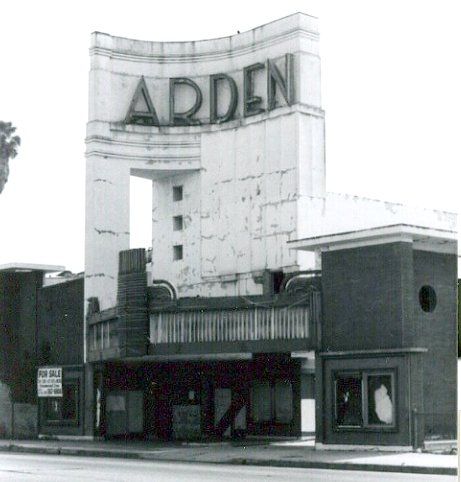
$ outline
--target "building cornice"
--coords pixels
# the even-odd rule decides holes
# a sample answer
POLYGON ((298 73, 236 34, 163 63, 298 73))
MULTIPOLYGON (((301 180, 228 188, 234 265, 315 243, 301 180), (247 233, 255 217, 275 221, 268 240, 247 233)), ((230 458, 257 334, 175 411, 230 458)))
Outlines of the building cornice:
POLYGON ((301 13, 297 13, 245 32, 230 36, 212 39, 178 42, 162 42, 146 41, 113 36, 105 33, 96 32, 92 33, 92 43, 90 49, 90 55, 94 56, 99 55, 119 60, 135 62, 172 64, 177 63, 197 62, 232 58, 251 53, 258 50, 270 48, 279 43, 301 38, 317 43, 319 38, 315 18, 301 13))
POLYGON ((414 249, 455 254, 457 251, 457 234, 455 231, 405 224, 395 224, 351 231, 329 234, 289 241, 289 248, 310 251, 332 251, 384 244, 403 242, 412 243, 414 249))

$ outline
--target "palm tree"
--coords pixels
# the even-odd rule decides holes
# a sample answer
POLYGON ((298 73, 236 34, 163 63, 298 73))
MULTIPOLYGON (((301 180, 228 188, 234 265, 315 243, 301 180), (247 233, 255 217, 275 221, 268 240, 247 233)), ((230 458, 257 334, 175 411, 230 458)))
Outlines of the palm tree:
POLYGON ((13 135, 15 133, 16 129, 11 122, 6 122, 0 121, 0 194, 3 190, 4 186, 8 179, 9 171, 9 160, 15 158, 17 154, 17 149, 20 144, 20 137, 13 135))

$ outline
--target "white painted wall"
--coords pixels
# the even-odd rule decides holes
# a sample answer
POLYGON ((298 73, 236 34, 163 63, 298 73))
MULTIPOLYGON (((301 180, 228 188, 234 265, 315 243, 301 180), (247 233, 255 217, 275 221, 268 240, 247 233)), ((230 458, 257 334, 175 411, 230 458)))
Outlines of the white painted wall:
POLYGON ((310 399, 301 399, 301 433, 315 433, 315 399, 314 398, 310 399))
POLYGON ((396 224, 404 224, 453 231, 457 232, 457 218, 456 214, 435 210, 425 209, 377 200, 362 198, 355 196, 333 193, 328 193, 323 197, 316 197, 302 196, 299 200, 299 209, 298 232, 299 238, 311 237, 396 224))
MULTIPOLYGON (((251 31, 225 38, 193 42, 145 42, 96 33, 92 36, 91 57, 89 120, 87 128, 87 179, 85 297, 98 296, 102 309, 115 305, 118 252, 129 247, 129 175, 136 175, 153 180, 152 236, 153 260, 151 269, 153 278, 171 281, 181 296, 214 296, 262 293, 262 286, 253 279, 267 269, 296 270, 302 264, 313 264, 312 255, 289 251, 285 241, 298 238, 298 195, 323 196, 325 183, 323 121, 320 99, 320 65, 316 19, 303 14, 295 14, 251 31), (125 125, 124 119, 141 75, 143 75, 161 124, 168 124, 169 77, 189 77, 199 85, 203 94, 203 103, 196 116, 202 121, 202 126, 182 127, 125 125), (250 117, 243 118, 243 68, 257 62, 265 63, 267 59, 276 59, 282 69, 286 53, 294 55, 294 105, 286 106, 278 92, 279 108, 250 117), (235 120, 219 125, 209 125, 209 74, 224 73, 232 76, 238 85, 239 97, 235 120), (176 183, 184 186, 184 200, 178 203, 172 202, 172 187, 176 183), (184 260, 172 261, 174 244, 183 244, 184 260), (184 230, 173 232, 174 215, 184 215, 184 230)), ((177 89, 177 110, 186 109, 194 101, 188 86, 177 89)), ((255 74, 255 94, 263 98, 262 107, 266 107, 266 70, 255 74)), ((223 109, 226 95, 218 108, 223 109)))

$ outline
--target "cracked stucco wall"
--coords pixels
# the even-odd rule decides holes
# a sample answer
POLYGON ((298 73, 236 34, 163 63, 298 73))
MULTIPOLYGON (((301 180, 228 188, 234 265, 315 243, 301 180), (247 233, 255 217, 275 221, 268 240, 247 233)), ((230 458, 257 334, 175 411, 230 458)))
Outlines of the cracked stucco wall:
MULTIPOLYGON (((147 42, 117 37, 97 32, 92 34, 89 103, 87 139, 85 299, 97 296, 102 310, 115 305, 118 251, 129 248, 129 174, 153 179, 153 252, 152 277, 171 281, 181 296, 214 296, 261 293, 262 285, 254 282, 264 269, 292 270, 313 265, 308 253, 290 253, 285 242, 296 237, 298 212, 297 197, 302 194, 321 195, 324 189, 323 115, 320 97, 320 65, 316 19, 302 14, 295 14, 240 34, 225 38, 191 42, 147 42), (288 52, 293 55, 294 96, 292 105, 287 105, 276 89, 277 109, 248 117, 243 116, 244 67, 272 59, 283 72, 285 56, 288 52), (169 126, 169 79, 173 77, 187 77, 199 84, 204 101, 196 114, 202 125, 181 127, 169 126), (210 110, 209 75, 225 72, 235 80, 238 91, 238 101, 234 119, 219 125, 209 123, 210 110), (134 92, 143 75, 162 127, 127 125, 124 121, 134 92), (183 182, 185 198, 181 207, 169 205, 172 183, 183 182), (183 232, 172 232, 172 215, 184 215, 183 232), (182 262, 172 260, 172 245, 184 245, 184 258, 182 262)), ((262 108, 267 109, 267 70, 254 71, 254 95, 262 97, 262 108)), ((180 85, 174 93, 177 112, 188 109, 192 100, 190 87, 180 85)), ((221 83, 218 88, 220 113, 225 111, 230 95, 221 83)))
POLYGON ((262 286, 253 280, 265 269, 286 271, 315 268, 315 258, 311 255, 289 250, 286 241, 297 238, 298 202, 301 192, 321 195, 324 191, 323 137, 307 142, 303 137, 314 135, 323 136, 323 119, 296 113, 265 119, 243 127, 203 133, 201 137, 201 170, 197 173, 177 176, 153 182, 153 260, 152 273, 156 277, 170 280, 182 296, 230 296, 262 293, 262 286), (173 185, 183 185, 185 199, 179 203, 172 200, 173 185), (172 247, 176 244, 183 245, 184 257, 183 261, 172 261, 172 247), (177 215, 184 215, 184 228, 182 232, 174 232, 172 218, 177 215), (319 172, 318 179, 313 179, 313 171, 319 172))
POLYGON ((130 170, 129 163, 125 161, 115 163, 103 156, 99 156, 87 163, 86 218, 85 287, 86 293, 85 298, 89 297, 91 293, 102 301, 102 309, 108 308, 115 305, 116 299, 118 251, 129 248, 129 202, 129 190, 130 170))

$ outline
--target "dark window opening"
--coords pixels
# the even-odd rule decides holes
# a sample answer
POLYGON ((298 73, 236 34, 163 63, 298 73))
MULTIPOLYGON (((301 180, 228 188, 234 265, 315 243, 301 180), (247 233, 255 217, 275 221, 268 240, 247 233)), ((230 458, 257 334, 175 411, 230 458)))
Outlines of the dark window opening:
POLYGON ((182 201, 183 199, 183 186, 181 185, 179 186, 173 186, 173 201, 182 201))
POLYGON ((281 423, 288 424, 292 422, 293 416, 293 401, 292 386, 291 382, 287 380, 277 381, 274 386, 274 404, 275 420, 277 423, 281 423))
POLYGON ((181 245, 176 245, 174 246, 173 247, 173 260, 182 260, 183 258, 183 246, 181 245))
POLYGON ((282 284, 284 279, 284 275, 283 271, 277 271, 271 273, 272 283, 272 289, 274 294, 280 293, 281 292, 282 284))
POLYGON ((78 402, 79 396, 78 383, 63 383, 62 391, 64 396, 45 399, 45 414, 47 422, 56 423, 78 423, 78 402))
POLYGON ((336 381, 336 425, 346 427, 360 427, 362 424, 362 380, 360 376, 351 376, 349 377, 339 377, 336 381))
POLYGON ((179 231, 183 230, 183 215, 173 216, 173 230, 175 231, 179 231))
POLYGON ((251 416, 254 423, 259 424, 269 423, 286 424, 291 424, 293 420, 293 389, 290 380, 278 380, 274 382, 264 381, 259 381, 254 383, 251 390, 251 416))
POLYGON ((61 414, 62 404, 61 399, 57 398, 46 399, 46 417, 48 421, 60 421, 62 417, 61 418, 61 414))
POLYGON ((268 381, 263 382, 257 382, 253 385, 251 393, 251 411, 254 422, 258 423, 271 421, 272 416, 271 391, 271 387, 268 381))
POLYGON ((435 308, 437 303, 437 299, 435 291, 431 286, 426 285, 421 288, 419 292, 419 302, 421 307, 424 312, 433 312, 435 308))
POLYGON ((364 372, 342 373, 336 375, 334 383, 335 389, 335 428, 387 428, 395 426, 395 396, 394 373, 386 372, 362 371, 364 372))

